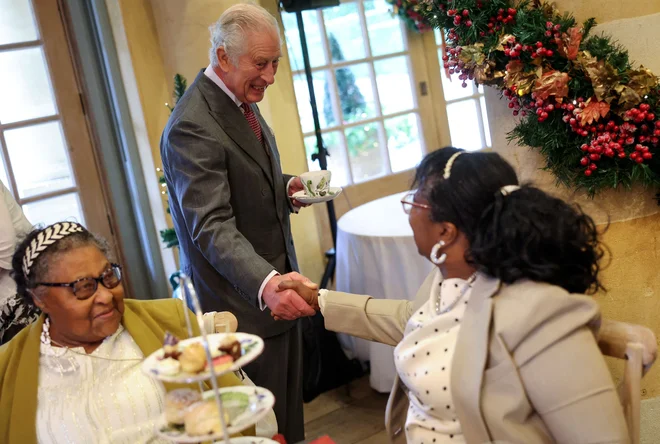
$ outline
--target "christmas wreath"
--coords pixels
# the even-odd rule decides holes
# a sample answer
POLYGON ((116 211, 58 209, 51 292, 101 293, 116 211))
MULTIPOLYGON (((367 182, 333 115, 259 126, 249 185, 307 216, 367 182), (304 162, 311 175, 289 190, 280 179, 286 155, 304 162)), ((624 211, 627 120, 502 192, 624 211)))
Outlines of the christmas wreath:
POLYGON ((418 33, 422 33, 432 29, 432 27, 426 17, 422 14, 422 10, 428 6, 421 1, 415 0, 385 0, 393 6, 392 11, 393 15, 398 15, 410 29, 418 33))
POLYGON ((601 190, 640 183, 657 188, 660 184, 660 155, 657 151, 660 138, 660 86, 657 78, 648 68, 632 66, 626 50, 604 35, 592 35, 595 19, 578 24, 572 15, 559 13, 553 6, 535 1, 479 0, 422 0, 416 9, 427 26, 445 29, 446 54, 443 58, 446 69, 461 80, 473 79, 476 83, 494 86, 501 90, 513 114, 521 119, 508 137, 522 145, 539 148, 546 159, 546 168, 552 172, 560 183, 585 190, 592 196, 601 190))

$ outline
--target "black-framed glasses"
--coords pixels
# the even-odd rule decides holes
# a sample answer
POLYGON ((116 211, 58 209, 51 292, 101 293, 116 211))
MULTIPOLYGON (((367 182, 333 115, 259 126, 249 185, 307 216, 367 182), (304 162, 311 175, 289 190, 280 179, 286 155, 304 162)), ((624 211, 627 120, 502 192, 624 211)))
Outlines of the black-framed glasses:
POLYGON ((98 288, 99 283, 108 289, 112 289, 116 287, 121 283, 122 277, 122 270, 120 265, 116 264, 111 264, 111 267, 102 273, 99 277, 95 278, 90 277, 82 278, 70 283, 37 283, 36 286, 59 287, 67 287, 71 288, 75 297, 80 300, 84 300, 89 298, 95 294, 98 288))
POLYGON ((403 210, 406 214, 410 214, 413 207, 417 207, 417 208, 430 210, 432 206, 425 204, 419 203, 414 201, 414 197, 417 191, 411 191, 404 196, 401 201, 402 206, 403 210))

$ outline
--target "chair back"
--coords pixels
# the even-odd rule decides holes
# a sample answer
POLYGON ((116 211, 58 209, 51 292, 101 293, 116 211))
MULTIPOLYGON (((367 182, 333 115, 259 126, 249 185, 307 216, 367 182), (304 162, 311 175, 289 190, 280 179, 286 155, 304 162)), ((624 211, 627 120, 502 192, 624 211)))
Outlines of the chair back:
POLYGON ((654 334, 648 327, 603 319, 598 339, 599 347, 604 355, 626 360, 623 379, 619 387, 619 395, 628 427, 631 444, 638 444, 640 440, 641 380, 653 364, 657 356, 657 342, 654 334))

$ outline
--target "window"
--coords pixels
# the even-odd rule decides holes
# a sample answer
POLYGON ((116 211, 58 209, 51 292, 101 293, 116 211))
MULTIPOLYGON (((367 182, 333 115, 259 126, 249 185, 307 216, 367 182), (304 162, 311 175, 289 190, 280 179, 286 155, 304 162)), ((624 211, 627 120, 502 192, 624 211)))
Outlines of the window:
MULTIPOLYGON (((402 23, 390 14, 390 6, 383 0, 356 0, 343 2, 337 7, 302 12, 313 77, 313 84, 324 144, 329 153, 327 168, 333 172, 333 184, 344 186, 413 168, 421 159, 425 149, 406 33, 402 23)), ((319 170, 319 164, 310 158, 317 150, 311 109, 295 13, 282 13, 298 108, 310 170, 319 170)))
POLYGON ((442 60, 443 52, 443 44, 442 35, 439 30, 435 30, 435 38, 441 69, 442 85, 446 107, 452 145, 461 148, 472 151, 491 147, 491 141, 485 103, 483 86, 476 86, 473 81, 466 80, 466 88, 462 86, 463 82, 455 74, 450 78, 442 60))
POLYGON ((101 187, 72 61, 57 1, 0 0, 0 99, 0 178, 17 200, 29 221, 34 224, 48 224, 63 220, 71 220, 86 224, 91 229, 110 239, 110 230, 101 187), (74 147, 75 157, 70 155, 74 147))

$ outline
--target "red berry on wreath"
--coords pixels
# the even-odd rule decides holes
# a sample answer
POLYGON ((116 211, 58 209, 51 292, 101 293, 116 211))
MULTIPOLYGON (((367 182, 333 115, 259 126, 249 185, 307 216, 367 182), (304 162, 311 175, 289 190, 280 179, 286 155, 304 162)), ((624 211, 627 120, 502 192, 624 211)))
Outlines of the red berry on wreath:
POLYGON ((469 15, 469 11, 466 9, 465 8, 462 12, 462 14, 465 18, 466 17, 469 15))
POLYGON ((585 170, 584 175, 588 177, 591 176, 592 172, 590 169, 586 169, 588 170, 585 170))
POLYGON ((514 16, 517 14, 517 10, 514 8, 509 8, 507 12, 511 15, 514 16))
POLYGON ((555 53, 551 50, 546 50, 545 52, 545 56, 548 57, 552 57, 554 54, 555 53))
POLYGON ((655 120, 655 114, 653 113, 647 113, 646 118, 647 121, 651 121, 655 120))
POLYGON ((546 31, 545 33, 546 37, 550 37, 552 36, 552 32, 550 31, 546 31))
POLYGON ((586 157, 582 157, 584 158, 581 158, 580 162, 582 166, 587 166, 589 163, 589 159, 586 157))
POLYGON ((598 168, 596 164, 594 163, 593 163, 589 165, 589 168, 593 171, 597 169, 598 168))
POLYGON ((552 22, 548 21, 546 23, 546 28, 548 29, 552 29, 554 25, 552 22))

